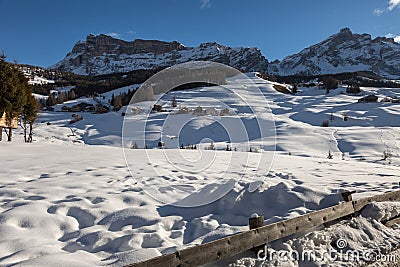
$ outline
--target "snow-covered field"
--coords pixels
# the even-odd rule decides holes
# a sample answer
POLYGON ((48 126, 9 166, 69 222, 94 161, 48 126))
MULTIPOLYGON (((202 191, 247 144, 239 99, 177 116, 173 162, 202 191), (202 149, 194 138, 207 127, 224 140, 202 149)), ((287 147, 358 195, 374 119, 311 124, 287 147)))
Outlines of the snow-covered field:
MULTIPOLYGON (((400 103, 356 103, 360 97, 343 94, 344 88, 333 90, 328 94, 316 88, 302 88, 295 96, 280 94, 273 89, 273 83, 260 79, 249 73, 250 81, 256 84, 269 103, 276 129, 276 154, 267 151, 273 146, 255 131, 248 140, 241 142, 239 138, 230 144, 238 151, 223 151, 227 144, 225 137, 212 122, 228 125, 236 124, 251 119, 245 108, 238 103, 230 116, 160 113, 151 113, 139 120, 146 120, 149 131, 145 136, 149 149, 145 150, 138 139, 139 149, 122 149, 122 130, 125 110, 103 114, 82 113, 83 120, 70 125, 71 113, 47 112, 40 114, 35 127, 34 144, 24 144, 17 130, 13 143, 0 142, 2 166, 0 192, 0 265, 51 266, 122 265, 142 260, 189 246, 211 241, 236 232, 247 230, 248 219, 254 212, 263 215, 267 224, 339 203, 341 190, 356 190, 355 198, 399 189, 400 155, 400 103), (173 127, 180 116, 189 117, 187 127, 180 131, 179 141, 202 148, 195 150, 177 149, 181 144, 174 141, 177 137, 173 127), (154 134, 161 127, 171 139, 165 142, 166 149, 152 149, 159 141, 154 134), (202 206, 184 207, 185 200, 192 198, 199 203, 205 199, 212 200, 218 194, 218 199, 202 206), (196 172, 191 169, 199 158, 213 159, 211 164, 196 172), (215 138, 216 150, 204 150, 210 144, 208 138, 215 138), (187 164, 183 167, 175 161, 184 158, 187 164), (330 127, 320 127, 324 120, 329 120, 330 127), (384 151, 392 156, 382 160, 384 151), (182 206, 171 205, 177 199, 182 206), (326 158, 330 150, 334 159, 326 158), (250 147, 259 152, 247 152, 250 147), (349 120, 342 120, 345 114, 349 120)), ((291 241, 283 240, 271 245, 273 250, 307 248, 321 251, 329 245, 319 240, 329 232, 331 236, 345 238, 351 247, 365 248, 373 238, 391 245, 398 243, 399 230, 388 229, 366 215, 291 241)), ((175 95, 179 104, 189 108, 206 107, 205 97, 235 106, 235 98, 215 87, 207 87, 190 90, 170 92, 162 102, 166 107, 175 95)), ((400 96, 400 89, 362 88, 365 94, 376 94, 382 98, 386 96, 400 96)), ((224 262, 242 266, 255 266, 259 264, 250 253, 224 262)), ((249 89, 248 81, 231 79, 227 86, 237 91, 249 89)), ((249 105, 261 109, 264 102, 254 97, 249 105)), ((136 135, 132 134, 129 145, 135 141, 136 135)), ((218 111, 224 106, 213 105, 218 111)), ((266 116, 264 121, 270 121, 272 116, 266 116)))

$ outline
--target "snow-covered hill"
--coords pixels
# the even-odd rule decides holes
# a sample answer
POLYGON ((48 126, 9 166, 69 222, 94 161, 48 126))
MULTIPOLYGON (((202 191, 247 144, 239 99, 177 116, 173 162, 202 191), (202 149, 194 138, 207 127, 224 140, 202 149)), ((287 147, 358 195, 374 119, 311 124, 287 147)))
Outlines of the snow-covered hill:
POLYGON ((85 41, 81 41, 77 42, 70 53, 62 60, 49 68, 85 75, 96 75, 130 71, 141 69, 155 69, 162 68, 189 61, 201 60, 218 62, 246 71, 266 71, 268 62, 257 48, 246 48, 240 47, 234 48, 218 44, 217 42, 204 43, 197 47, 187 47, 177 42, 165 42, 154 40, 142 40, 138 39, 131 42, 121 40, 102 34, 98 35, 88 35, 85 41))
POLYGON ((365 71, 371 71, 387 78, 400 79, 400 44, 395 42, 393 38, 378 37, 373 40, 369 34, 353 34, 348 28, 344 28, 338 33, 331 36, 325 40, 319 43, 304 49, 298 53, 287 57, 280 61, 270 62, 268 69, 270 73, 281 75, 290 75, 297 74, 304 75, 327 74, 346 72, 365 71))
MULTIPOLYGON (((41 112, 34 128, 34 144, 22 144, 21 128, 15 132, 13 143, 0 142, 2 168, 0 192, 0 265, 9 266, 122 266, 189 246, 207 242, 248 229, 248 219, 253 212, 265 216, 266 224, 293 217, 337 203, 340 199, 340 190, 357 190, 354 198, 399 189, 400 147, 398 137, 400 133, 400 104, 390 102, 358 103, 359 96, 347 95, 344 88, 332 89, 328 95, 318 88, 300 88, 296 95, 280 94, 274 88, 275 83, 258 78, 253 72, 246 79, 230 77, 225 87, 237 93, 253 93, 254 84, 269 102, 276 127, 276 152, 272 166, 263 161, 256 168, 262 182, 256 190, 252 189, 254 167, 247 164, 267 152, 251 153, 240 148, 259 145, 260 140, 253 131, 249 141, 234 143, 239 151, 223 151, 226 146, 224 135, 219 135, 215 122, 230 126, 250 118, 250 112, 232 95, 218 87, 208 87, 169 92, 159 103, 165 108, 166 112, 153 112, 145 116, 137 113, 135 119, 148 121, 147 137, 149 149, 126 149, 124 154, 121 148, 123 120, 122 112, 133 112, 129 108, 105 114, 78 113, 84 119, 70 124, 71 112, 41 112), (157 201, 147 190, 147 186, 167 197, 171 196, 180 198, 190 195, 199 198, 211 198, 219 186, 228 180, 221 180, 221 169, 229 178, 245 173, 225 196, 207 205, 189 208, 170 205, 157 201), (195 109, 199 106, 220 110, 223 103, 231 105, 235 115, 218 116, 212 113, 198 115, 191 113, 179 114, 169 105, 175 96, 181 108, 195 109), (196 144, 203 149, 176 149, 173 145, 173 131, 180 119, 186 117, 189 122, 180 132, 182 143, 196 144), (195 173, 184 170, 196 164, 197 159, 214 155, 213 164, 195 173), (171 136, 171 141, 166 141, 166 149, 152 149, 159 140, 156 134, 161 129, 171 136), (216 150, 205 150, 201 143, 211 142, 206 138, 215 139, 216 150), (181 155, 187 160, 185 165, 176 165, 175 160, 181 155), (126 156, 133 161, 129 171, 126 165, 126 156), (383 151, 389 151, 392 156, 382 160, 383 151), (329 127, 320 127, 324 120, 329 120, 329 127), (333 159, 326 159, 329 151, 333 154, 333 159), (238 162, 236 168, 230 162, 238 162), (248 172, 241 172, 245 166, 248 172)), ((330 246, 330 242, 322 237, 344 236, 351 246, 361 250, 385 242, 398 242, 399 230, 386 228, 376 220, 358 216, 350 221, 340 223, 324 231, 280 244, 272 245, 274 250, 288 249, 301 251, 302 247, 322 251, 330 246)), ((382 88, 361 88, 365 94, 376 94, 380 100, 386 97, 400 97, 400 89, 382 88)), ((260 266, 250 253, 246 259, 235 261, 233 266, 260 266)), ((266 108, 259 98, 249 97, 247 105, 260 110, 266 108)), ((359 266, 357 261, 314 263, 322 265, 359 266)), ((94 100, 81 98, 64 103, 68 105, 94 100)), ((116 93, 126 91, 132 86, 113 91, 116 93)))

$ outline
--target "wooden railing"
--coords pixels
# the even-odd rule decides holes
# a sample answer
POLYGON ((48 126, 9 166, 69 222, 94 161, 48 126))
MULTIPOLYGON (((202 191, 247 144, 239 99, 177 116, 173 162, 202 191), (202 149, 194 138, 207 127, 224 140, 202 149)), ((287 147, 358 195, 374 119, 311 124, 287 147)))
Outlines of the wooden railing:
POLYGON ((289 236, 293 234, 305 232, 312 228, 347 216, 352 215, 361 210, 368 204, 372 202, 395 201, 400 201, 400 190, 390 192, 356 200, 352 200, 351 194, 344 194, 343 197, 346 201, 333 206, 279 222, 259 227, 254 229, 229 236, 210 242, 180 250, 173 253, 163 255, 144 261, 127 265, 127 267, 157 267, 174 266, 178 267, 191 266, 198 266, 238 254, 248 250, 262 246, 267 243, 289 236))

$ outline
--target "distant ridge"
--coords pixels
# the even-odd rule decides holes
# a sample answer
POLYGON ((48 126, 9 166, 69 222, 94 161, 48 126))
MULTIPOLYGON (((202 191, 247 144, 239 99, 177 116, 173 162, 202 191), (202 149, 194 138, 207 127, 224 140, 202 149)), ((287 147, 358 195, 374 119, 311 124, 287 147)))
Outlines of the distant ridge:
POLYGON ((158 69, 193 60, 204 60, 222 63, 246 72, 255 71, 283 76, 292 75, 310 75, 333 74, 346 72, 369 71, 386 78, 393 79, 400 79, 400 44, 395 42, 393 38, 379 37, 372 39, 370 34, 355 34, 348 28, 343 28, 337 33, 329 37, 325 40, 302 50, 298 53, 288 56, 281 61, 268 62, 258 48, 231 47, 222 45, 215 42, 202 43, 197 47, 186 47, 177 41, 169 42, 154 40, 145 40, 137 39, 131 42, 114 38, 105 34, 95 35, 91 34, 87 36, 85 41, 78 41, 64 59, 49 68, 65 72, 70 72, 83 75, 97 75, 128 72, 133 70, 148 69, 146 70, 158 69))
POLYGON ((178 42, 166 42, 155 40, 142 40, 138 39, 130 42, 114 38, 103 34, 97 35, 89 34, 85 41, 78 41, 64 59, 49 68, 84 75, 96 75, 125 72, 141 69, 157 69, 193 60, 204 60, 217 62, 226 64, 244 71, 259 71, 266 72, 268 63, 258 48, 244 48, 242 47, 234 48, 222 45, 215 42, 205 43, 201 44, 197 47, 186 47, 178 42))
POLYGON ((381 76, 392 79, 400 79, 400 44, 395 42, 393 38, 378 37, 373 40, 369 34, 353 34, 349 28, 344 28, 338 33, 333 35, 321 42, 304 49, 298 53, 287 57, 280 61, 269 62, 268 72, 277 75, 309 75, 330 74, 346 72, 365 71, 371 71, 381 76))

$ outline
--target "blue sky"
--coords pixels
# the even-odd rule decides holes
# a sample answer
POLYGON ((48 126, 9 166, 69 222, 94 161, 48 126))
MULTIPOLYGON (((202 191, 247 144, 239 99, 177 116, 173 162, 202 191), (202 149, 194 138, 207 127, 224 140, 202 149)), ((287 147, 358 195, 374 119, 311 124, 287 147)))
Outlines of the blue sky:
POLYGON ((82 40, 90 33, 97 34, 101 33, 110 34, 125 40, 142 39, 156 39, 170 41, 176 40, 187 46, 196 46, 203 42, 214 41, 230 46, 258 47, 269 61, 282 58, 320 41, 337 32, 344 27, 349 27, 354 33, 370 33, 373 37, 389 35, 400 36, 400 0, 337 0, 333 1, 317 0, 278 0, 274 1, 262 0, 147 0, 116 0, 112 1, 96 0, 0 0, 0 23, 1 27, 0 38, 0 49, 4 49, 9 61, 16 59, 20 62, 47 67, 61 59, 70 51, 77 40, 82 40))

